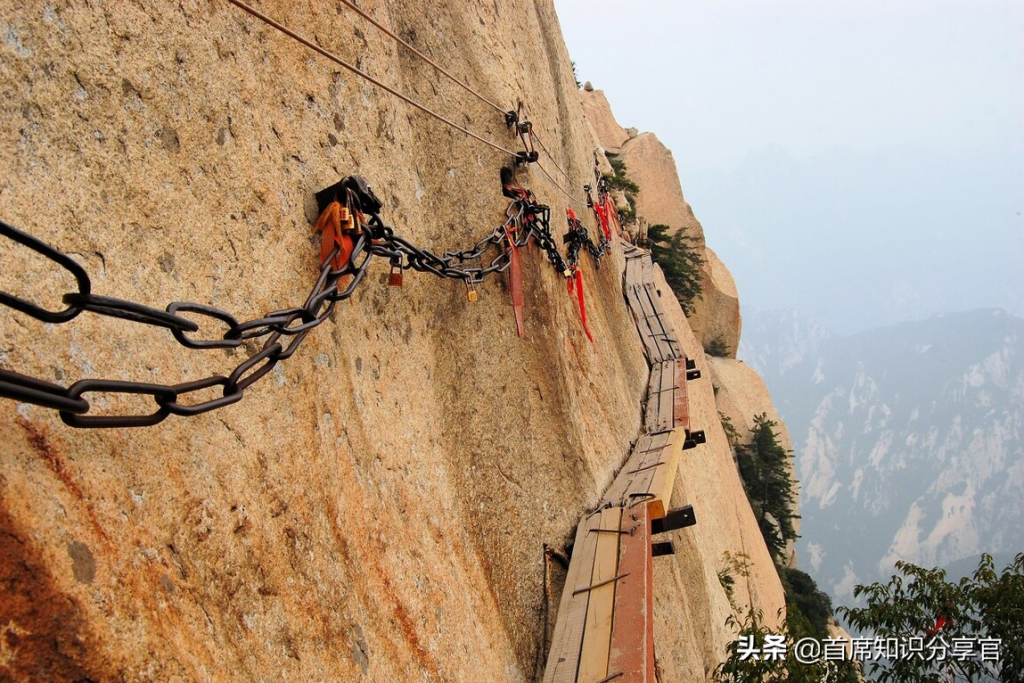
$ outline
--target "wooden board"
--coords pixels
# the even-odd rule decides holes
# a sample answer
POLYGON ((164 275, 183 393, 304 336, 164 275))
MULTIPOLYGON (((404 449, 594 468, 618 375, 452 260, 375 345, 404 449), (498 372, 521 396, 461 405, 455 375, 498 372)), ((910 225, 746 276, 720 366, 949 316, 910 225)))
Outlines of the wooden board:
POLYGON ((662 346, 659 342, 659 338, 663 331, 663 327, 656 314, 643 287, 643 266, 645 259, 649 261, 649 256, 644 252, 639 252, 634 256, 626 259, 624 278, 624 293, 627 303, 638 329, 644 348, 649 363, 661 362, 663 353, 662 346))
POLYGON ((648 355, 648 359, 651 364, 662 362, 669 359, 665 357, 669 346, 665 341, 665 332, 663 323, 653 305, 645 285, 641 284, 633 287, 633 294, 638 309, 635 314, 639 321, 638 327, 648 355))
POLYGON ((577 528, 576 538, 556 619, 556 623, 543 679, 543 683, 575 683, 579 664, 589 601, 589 593, 572 594, 577 587, 588 584, 592 576, 599 534, 590 533, 591 529, 599 528, 602 515, 596 514, 582 519, 577 528))
POLYGON ((648 252, 641 260, 641 278, 643 282, 643 288, 650 301, 650 306, 658 323, 658 329, 654 331, 658 334, 658 340, 662 353, 662 360, 677 359, 682 357, 681 347, 667 318, 661 299, 663 295, 673 296, 671 290, 659 291, 655 284, 653 260, 648 252))
POLYGON ((659 293, 652 280, 644 283, 638 293, 641 297, 641 303, 652 321, 650 335, 653 342, 658 348, 661 361, 677 359, 682 356, 680 345, 667 321, 667 317, 661 304, 659 293))
POLYGON ((580 521, 543 679, 544 683, 596 683, 611 677, 623 683, 653 683, 655 679, 653 632, 653 562, 651 558, 650 521, 666 515, 689 420, 685 356, 667 321, 660 293, 654 284, 654 269, 649 252, 624 244, 623 294, 636 324, 652 369, 645 420, 646 435, 641 436, 601 502, 607 506, 580 521))
POLYGON ((608 674, 622 673, 614 681, 618 683, 655 683, 653 628, 653 565, 650 542, 651 538, 650 525, 646 505, 640 505, 623 513, 620 529, 630 534, 621 536, 619 555, 619 574, 629 574, 618 582, 615 596, 614 619, 612 627, 608 674))
POLYGON ((609 653, 617 582, 620 536, 619 532, 623 508, 613 507, 602 510, 600 516, 600 529, 611 532, 590 531, 598 537, 593 571, 589 583, 577 587, 577 591, 591 586, 597 586, 588 591, 590 595, 587 612, 577 683, 592 683, 604 679, 608 674, 609 653))
POLYGON ((629 496, 630 493, 643 493, 648 491, 659 462, 663 461, 662 452, 669 442, 672 433, 646 434, 638 439, 629 458, 603 497, 602 502, 617 505, 629 505, 637 500, 637 496, 629 496))
POLYGON ((686 359, 676 360, 676 383, 677 389, 673 396, 673 425, 676 427, 681 427, 688 431, 691 429, 690 424, 687 380, 686 359))
POLYGON ((647 490, 654 495, 649 502, 650 519, 659 519, 665 516, 670 507, 670 500, 685 437, 685 429, 677 428, 671 434, 667 445, 661 452, 663 464, 654 469, 654 474, 647 490))
POLYGON ((631 311, 636 322, 648 359, 651 364, 677 359, 683 357, 680 345, 667 321, 661 302, 661 296, 654 283, 654 268, 649 252, 639 251, 627 258, 624 277, 624 292, 631 311))
POLYGON ((647 501, 652 519, 660 519, 667 513, 672 490, 681 455, 686 430, 677 428, 669 432, 644 435, 638 441, 631 456, 607 491, 602 502, 625 506, 629 509, 641 501, 647 501))
POLYGON ((677 368, 678 361, 672 360, 652 365, 648 388, 648 398, 645 413, 645 428, 648 433, 670 430, 675 427, 675 406, 679 383, 677 368))

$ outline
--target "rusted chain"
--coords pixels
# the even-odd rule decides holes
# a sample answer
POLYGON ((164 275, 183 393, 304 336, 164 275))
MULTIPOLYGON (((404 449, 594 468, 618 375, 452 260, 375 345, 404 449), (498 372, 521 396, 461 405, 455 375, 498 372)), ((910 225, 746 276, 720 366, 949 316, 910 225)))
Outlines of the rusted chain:
POLYGON ((138 324, 167 328, 180 345, 190 349, 236 348, 248 341, 263 340, 259 349, 228 373, 172 385, 107 379, 83 379, 67 387, 0 368, 0 396, 58 410, 63 421, 73 427, 135 427, 155 425, 170 415, 194 416, 240 401, 245 390, 295 353, 308 334, 328 318, 338 302, 349 299, 365 277, 371 258, 381 255, 400 267, 465 281, 470 287, 492 274, 503 272, 510 266, 510 257, 502 243, 513 233, 516 247, 525 247, 531 239, 538 243, 560 275, 568 271, 549 229, 550 208, 530 201, 530 192, 523 190, 523 196, 511 200, 503 223, 469 249, 438 254, 418 247, 398 235, 364 204, 360 208, 371 216, 361 227, 348 262, 338 269, 331 265, 338 248, 326 258, 318 276, 303 305, 268 312, 257 318, 241 322, 227 311, 195 302, 172 302, 163 311, 134 302, 93 294, 89 274, 68 256, 31 235, 0 220, 0 235, 43 255, 61 270, 74 275, 78 289, 62 297, 67 308, 57 312, 0 290, 0 304, 48 323, 64 323, 85 312, 120 318, 138 324), (85 396, 91 393, 144 395, 153 398, 153 412, 142 415, 88 415, 92 406, 85 396), (466 266, 494 248, 499 253, 485 266, 466 266), (218 388, 221 395, 192 403, 200 392, 218 388), (212 323, 219 324, 219 332, 209 331, 212 323))

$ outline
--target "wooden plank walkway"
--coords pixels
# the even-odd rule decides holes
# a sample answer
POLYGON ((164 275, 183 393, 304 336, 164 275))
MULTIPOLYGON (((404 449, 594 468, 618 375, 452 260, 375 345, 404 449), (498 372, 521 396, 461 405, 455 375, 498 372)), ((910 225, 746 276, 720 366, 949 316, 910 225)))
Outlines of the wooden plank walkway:
POLYGON ((649 253, 635 248, 634 253, 627 255, 624 279, 624 292, 642 340, 649 363, 653 364, 685 357, 678 342, 672 331, 661 303, 661 297, 654 283, 653 263, 649 253))
POLYGON ((591 529, 590 533, 598 537, 593 571, 588 585, 576 588, 573 592, 586 591, 590 594, 578 676, 577 681, 599 681, 607 677, 618 567, 619 563, 620 527, 622 515, 622 507, 609 507, 600 512, 600 525, 598 529, 591 529))
POLYGON ((653 623, 653 599, 652 520, 663 520, 669 512, 669 502, 682 451, 704 441, 702 432, 691 432, 686 382, 699 376, 690 367, 663 309, 654 280, 654 271, 650 253, 623 242, 622 247, 626 258, 623 285, 624 296, 638 328, 651 369, 644 419, 645 433, 638 438, 621 470, 606 492, 597 510, 580 520, 543 680, 548 683, 655 683, 653 623))
MULTIPOLYGON (((690 421, 687 382, 689 378, 688 359, 676 360, 675 367, 675 384, 676 390, 673 394, 672 404, 673 422, 673 427, 683 427, 688 433, 690 429, 690 421)), ((698 373, 694 378, 700 377, 698 373)))
POLYGON ((646 434, 640 437, 634 446, 630 456, 606 492, 601 502, 602 505, 620 505, 632 503, 639 495, 648 491, 652 482, 655 469, 665 464, 666 448, 668 447, 672 432, 664 432, 655 434, 646 434))

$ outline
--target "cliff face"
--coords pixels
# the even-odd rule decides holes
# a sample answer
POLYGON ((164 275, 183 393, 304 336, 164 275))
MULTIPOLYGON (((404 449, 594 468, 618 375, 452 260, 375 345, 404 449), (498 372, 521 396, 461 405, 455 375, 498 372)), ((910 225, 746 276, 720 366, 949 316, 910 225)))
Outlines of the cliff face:
MULTIPOLYGON (((748 382, 756 389, 760 379, 741 376, 719 376, 717 360, 704 355, 700 343, 656 267, 662 301, 687 355, 696 360, 703 379, 688 383, 691 426, 707 429, 707 443, 684 453, 673 495, 672 507, 693 504, 698 524, 674 535, 676 556, 655 559, 655 633, 660 663, 667 681, 697 681, 709 679, 727 644, 736 637, 724 624, 733 607, 720 585, 717 572, 728 568, 727 555, 749 558, 749 577, 731 572, 737 582, 733 600, 744 614, 749 607, 762 610, 770 625, 785 604, 782 587, 741 484, 731 450, 718 414, 722 409, 715 395, 716 383, 749 394, 748 382)), ((771 405, 766 392, 750 401, 750 406, 771 405)))
POLYGON ((702 296, 694 302, 693 314, 688 318, 688 323, 705 349, 715 342, 725 345, 731 358, 735 358, 742 327, 737 289, 729 269, 706 244, 703 228, 684 197, 672 152, 651 132, 644 132, 631 137, 615 120, 602 90, 580 92, 585 114, 603 148, 618 155, 625 162, 628 176, 641 188, 636 200, 636 212, 651 225, 661 224, 669 226, 671 233, 681 231, 693 240, 705 261, 701 274, 702 296))
MULTIPOLYGON (((709 357, 708 359, 716 392, 715 401, 720 414, 726 416, 736 429, 741 440, 748 441, 755 425, 754 418, 762 413, 777 424, 773 431, 777 434, 779 444, 787 451, 793 451, 793 444, 786 423, 782 421, 764 382, 757 372, 743 362, 726 358, 709 357)), ((794 539, 787 544, 788 563, 789 567, 796 567, 797 561, 794 539)), ((790 477, 797 482, 795 459, 789 459, 790 477)), ((802 525, 798 516, 793 522, 794 530, 799 534, 802 525)), ((794 494, 799 501, 798 489, 794 494)))
POLYGON ((607 152, 615 154, 621 153, 623 144, 629 139, 629 134, 616 120, 612 113, 610 105, 603 91, 585 89, 581 94, 580 100, 583 108, 583 112, 596 138, 607 152))
MULTIPOLYGON (((618 251, 597 269, 584 257, 587 311, 596 342, 588 343, 561 278, 533 247, 524 250, 526 337, 518 339, 503 278, 485 281, 473 305, 460 282, 407 272, 403 288, 386 287, 387 263, 377 259, 356 294, 233 406, 191 418, 172 417, 149 429, 71 430, 50 409, 0 400, 0 586, 1 673, 15 680, 489 680, 531 681, 542 662, 560 572, 544 562, 543 544, 561 548, 582 511, 598 499, 637 434, 646 369, 637 334, 622 302, 618 251)), ((4 2, 0 68, 0 149, 9 169, 0 183, 0 218, 50 242, 89 270, 94 292, 161 308, 176 300, 228 309, 240 320, 303 303, 317 275, 314 192, 350 173, 365 175, 385 204, 383 219, 411 242, 440 251, 471 246, 505 218, 498 177, 507 157, 417 111, 225 3, 186 2, 160 11, 122 2, 109 10, 56 1, 41 8, 4 2)), ((580 185, 590 177, 594 148, 550 1, 439 6, 377 0, 360 7, 491 99, 513 108, 520 99, 549 153, 580 185)), ((770 615, 782 604, 780 589, 726 452, 709 383, 691 399, 710 445, 677 480, 677 498, 696 507, 699 526, 677 534, 684 551, 659 563, 657 649, 671 680, 701 680, 725 650, 727 601, 716 576, 724 550, 749 552, 757 565, 738 592, 770 615)), ((180 348, 167 331, 87 313, 64 325, 46 325, 4 308, 0 346, 1 366, 66 386, 84 377, 175 384, 230 371, 260 346, 197 351, 180 348)), ((501 116, 341 6, 264 2, 260 9, 327 49, 487 139, 516 149, 501 116)), ((45 260, 3 240, 0 289, 57 307, 74 283, 45 260)), ((554 207, 553 232, 561 231, 562 193, 534 166, 519 179, 554 207)), ((97 391, 88 398, 103 413, 152 413, 145 399, 97 391)))

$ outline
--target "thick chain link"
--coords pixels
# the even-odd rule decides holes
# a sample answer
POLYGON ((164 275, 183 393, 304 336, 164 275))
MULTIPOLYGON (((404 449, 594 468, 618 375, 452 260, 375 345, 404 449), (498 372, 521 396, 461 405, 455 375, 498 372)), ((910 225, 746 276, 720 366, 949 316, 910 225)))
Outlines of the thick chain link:
POLYGON ((235 348, 247 341, 265 337, 261 348, 226 375, 212 375, 203 379, 174 385, 168 385, 101 379, 85 379, 65 387, 0 368, 0 396, 59 410, 64 422, 74 427, 128 427, 154 425, 171 414, 193 416, 237 402, 248 387, 272 370, 277 363, 292 356, 310 331, 328 318, 337 302, 349 298, 363 279, 372 255, 366 248, 370 238, 370 229, 365 229, 356 240, 351 261, 341 270, 332 270, 329 263, 323 267, 303 306, 268 312, 260 318, 240 323, 229 313, 220 309, 192 302, 174 302, 161 311, 135 302, 93 295, 88 274, 69 257, 34 237, 0 221, 0 234, 45 256, 74 275, 78 284, 78 291, 64 295, 65 311, 53 312, 4 292, 0 292, 1 303, 45 322, 56 323, 67 322, 85 311, 169 329, 180 345, 193 349, 235 348), (82 396, 94 392, 146 395, 154 399, 154 411, 147 415, 119 415, 89 416, 90 403, 82 396), (219 336, 213 333, 202 335, 199 323, 181 314, 189 314, 221 323, 225 329, 219 336), (189 394, 220 386, 221 396, 190 404, 183 401, 189 394), (352 277, 343 287, 341 282, 347 275, 352 277))
POLYGON ((586 229, 578 219, 571 215, 567 215, 567 221, 569 228, 563 239, 566 245, 566 260, 570 267, 574 268, 578 266, 580 252, 585 247, 594 259, 599 262, 609 249, 611 245, 610 240, 602 238, 600 245, 595 244, 586 229))
POLYGON ((469 249, 438 254, 412 245, 373 214, 356 237, 351 258, 342 269, 331 269, 333 254, 328 257, 303 305, 269 312, 260 317, 242 322, 227 311, 195 302, 173 302, 161 311, 138 303, 93 294, 88 273, 66 254, 0 220, 0 235, 39 253, 75 278, 78 290, 63 296, 64 310, 54 311, 0 290, 0 303, 47 323, 65 323, 86 311, 170 330, 176 342, 189 349, 236 348, 248 341, 263 339, 261 348, 227 374, 171 385, 100 379, 84 379, 66 387, 0 368, 0 396, 58 410, 63 421, 73 427, 134 427, 156 425, 169 415, 194 416, 240 401, 246 389, 294 354, 310 332, 329 318, 336 304, 349 298, 363 281, 372 257, 387 257, 392 265, 476 284, 489 275, 506 271, 510 264, 510 251, 502 243, 507 240, 522 248, 535 238, 558 273, 568 276, 569 270, 550 233, 550 208, 523 198, 510 202, 504 223, 469 249), (149 395, 155 403, 152 413, 145 415, 88 415, 92 406, 85 397, 86 393, 149 395), (465 267, 466 263, 482 260, 491 248, 499 252, 484 266, 465 267), (219 387, 220 395, 203 400, 194 394, 219 387), (218 325, 219 332, 203 330, 218 325))

